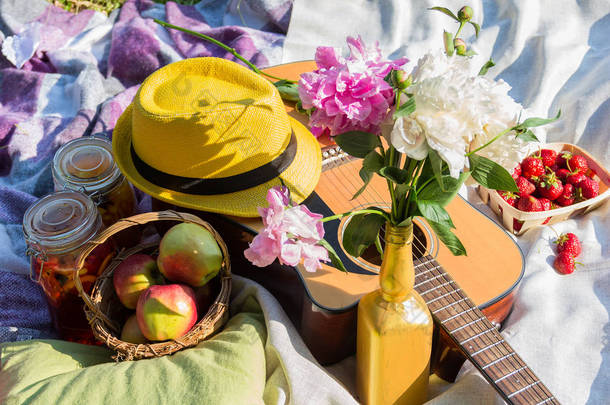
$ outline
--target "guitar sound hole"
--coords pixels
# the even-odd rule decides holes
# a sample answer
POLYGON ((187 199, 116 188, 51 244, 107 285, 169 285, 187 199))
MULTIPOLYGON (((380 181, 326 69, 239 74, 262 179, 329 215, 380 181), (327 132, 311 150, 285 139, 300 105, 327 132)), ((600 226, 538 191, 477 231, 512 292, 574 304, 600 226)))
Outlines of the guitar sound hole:
MULTIPOLYGON (((424 233, 418 224, 414 224, 413 258, 416 259, 421 258, 425 253, 426 238, 424 233)), ((361 256, 361 259, 373 265, 380 266, 382 261, 382 258, 377 249, 373 244, 365 250, 361 256)), ((380 239, 382 248, 385 248, 385 231, 383 227, 380 232, 380 239)))

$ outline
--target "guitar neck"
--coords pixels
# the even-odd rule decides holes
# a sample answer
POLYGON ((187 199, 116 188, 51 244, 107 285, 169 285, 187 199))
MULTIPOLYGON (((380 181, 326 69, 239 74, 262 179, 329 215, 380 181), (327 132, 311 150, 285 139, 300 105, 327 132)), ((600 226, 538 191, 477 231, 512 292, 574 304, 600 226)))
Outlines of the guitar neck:
POLYGON ((422 296, 435 320, 449 335, 481 373, 506 401, 511 404, 560 404, 551 393, 506 341, 494 326, 466 295, 447 272, 430 256, 427 255, 415 260, 415 290, 422 296))

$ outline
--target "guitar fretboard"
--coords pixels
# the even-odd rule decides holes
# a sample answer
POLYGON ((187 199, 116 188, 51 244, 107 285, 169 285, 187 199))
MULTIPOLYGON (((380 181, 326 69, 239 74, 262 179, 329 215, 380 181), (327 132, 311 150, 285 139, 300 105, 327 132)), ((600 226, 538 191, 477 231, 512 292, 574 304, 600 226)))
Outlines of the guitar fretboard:
POLYGON ((459 287, 449 274, 443 270, 431 256, 426 255, 415 260, 415 290, 422 296, 435 320, 461 348, 475 366, 504 399, 508 404, 560 404, 550 392, 507 342, 492 324, 459 287))

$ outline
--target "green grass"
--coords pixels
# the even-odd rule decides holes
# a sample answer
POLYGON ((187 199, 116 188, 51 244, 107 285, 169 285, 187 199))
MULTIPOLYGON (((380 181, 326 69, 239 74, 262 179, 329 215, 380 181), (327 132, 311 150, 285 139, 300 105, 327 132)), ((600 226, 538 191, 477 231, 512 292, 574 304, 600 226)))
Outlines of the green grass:
MULTIPOLYGON (((106 13, 107 14, 119 7, 127 0, 47 0, 50 2, 68 11, 77 12, 86 9, 91 9, 106 13)), ((179 3, 189 5, 193 5, 199 2, 201 0, 171 0, 179 3)), ((169 0, 153 0, 158 3, 164 4, 169 0)))

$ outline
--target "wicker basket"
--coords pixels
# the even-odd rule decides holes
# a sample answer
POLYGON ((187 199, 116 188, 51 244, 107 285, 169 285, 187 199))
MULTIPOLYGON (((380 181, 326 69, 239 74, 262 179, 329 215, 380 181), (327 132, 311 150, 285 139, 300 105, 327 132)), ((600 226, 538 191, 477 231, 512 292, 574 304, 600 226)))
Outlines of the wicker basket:
POLYGON ((541 225, 551 225, 574 216, 585 214, 598 207, 610 196, 610 173, 598 162, 589 154, 584 150, 575 145, 564 143, 551 143, 544 146, 545 149, 551 149, 557 152, 568 151, 585 157, 589 167, 596 173, 595 180, 600 182, 599 196, 572 205, 547 211, 535 212, 523 212, 505 202, 496 191, 479 186, 479 193, 484 203, 488 204, 494 212, 498 215, 506 229, 517 235, 521 235, 529 229, 541 225), (515 230, 514 225, 514 220, 523 222, 520 230, 515 230), (549 221, 545 223, 548 217, 549 221))
POLYGON ((152 253, 158 248, 157 244, 142 244, 118 253, 96 280, 90 296, 84 291, 76 271, 74 279, 75 285, 85 303, 85 312, 95 337, 116 352, 114 359, 118 361, 158 357, 176 352, 182 349, 196 345, 217 331, 228 320, 228 308, 231 286, 231 278, 230 261, 226 245, 218 233, 206 222, 191 214, 171 211, 164 211, 141 214, 122 219, 104 230, 93 240, 89 242, 77 259, 76 268, 81 268, 90 252, 98 245, 103 243, 114 234, 130 227, 157 221, 172 221, 196 223, 210 231, 216 240, 224 256, 223 264, 219 273, 220 291, 207 313, 194 325, 188 333, 177 339, 157 343, 143 344, 134 344, 120 340, 121 326, 129 312, 120 302, 115 292, 112 278, 114 269, 122 260, 135 253, 152 253))

